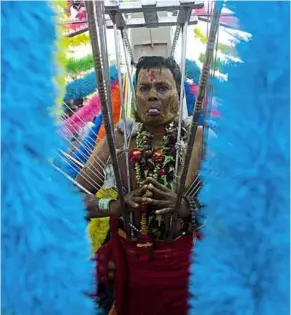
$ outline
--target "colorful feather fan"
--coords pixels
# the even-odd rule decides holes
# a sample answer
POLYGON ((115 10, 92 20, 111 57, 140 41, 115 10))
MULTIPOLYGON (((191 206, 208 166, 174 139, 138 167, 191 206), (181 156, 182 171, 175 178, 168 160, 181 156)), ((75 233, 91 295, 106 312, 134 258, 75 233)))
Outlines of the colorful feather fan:
POLYGON ((49 314, 60 315, 75 314, 90 315, 94 313, 95 306, 85 293, 91 290, 93 267, 89 261, 90 249, 85 237, 86 225, 84 219, 85 212, 80 194, 72 189, 71 184, 50 165, 49 160, 56 148, 61 146, 61 141, 57 136, 56 127, 49 111, 57 99, 56 88, 53 83, 53 76, 58 73, 53 62, 47 62, 55 58, 55 47, 56 33, 53 12, 48 1, 39 1, 32 3, 24 1, 7 1, 2 3, 1 17, 4 28, 2 39, 5 44, 2 51, 2 135, 2 229, 1 233, 2 253, 1 313, 5 315, 38 315, 49 314))
MULTIPOLYGON (((121 105, 120 98, 119 85, 118 87, 117 83, 111 85, 111 91, 112 105, 113 123, 115 125, 117 124, 120 118, 121 105)), ((102 125, 99 132, 97 140, 97 143, 105 137, 106 133, 105 128, 103 123, 102 125)))
MULTIPOLYGON (((96 75, 94 71, 77 80, 75 80, 67 84, 66 89, 66 94, 64 100, 64 101, 68 101, 73 99, 77 99, 85 97, 93 93, 99 88, 97 86, 96 75)), ((118 79, 117 69, 115 66, 111 66, 110 69, 110 82, 119 80, 118 79)))
MULTIPOLYGON (((81 142, 79 146, 77 151, 72 155, 73 158, 78 161, 85 165, 88 159, 93 151, 96 141, 97 136, 99 132, 100 128, 102 124, 102 114, 99 114, 94 121, 94 125, 91 129, 89 133, 81 142)), ((73 178, 76 178, 81 169, 81 167, 72 161, 68 161, 65 163, 61 163, 63 164, 62 168, 66 173, 67 174, 73 178)))
POLYGON ((88 122, 92 122, 97 115, 99 114, 101 107, 100 99, 98 94, 96 94, 85 105, 69 118, 65 120, 64 124, 64 128, 62 132, 65 134, 77 134, 83 126, 84 127, 88 122))
POLYGON ((243 63, 226 69, 229 74, 229 81, 220 85, 216 92, 223 103, 220 109, 222 118, 217 129, 218 138, 208 142, 208 147, 215 156, 206 161, 202 175, 207 182, 200 196, 207 216, 204 238, 201 242, 197 242, 194 250, 190 290, 192 294, 190 314, 211 315, 290 315, 290 133, 290 1, 241 2, 230 2, 230 7, 237 15, 244 30, 252 34, 251 42, 239 44, 238 51, 243 63), (209 169, 213 171, 212 176, 208 173, 209 169))

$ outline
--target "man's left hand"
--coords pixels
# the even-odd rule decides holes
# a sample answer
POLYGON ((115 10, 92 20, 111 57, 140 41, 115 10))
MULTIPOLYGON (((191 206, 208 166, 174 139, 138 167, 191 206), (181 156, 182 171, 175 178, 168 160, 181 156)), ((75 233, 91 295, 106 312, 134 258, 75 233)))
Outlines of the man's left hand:
MULTIPOLYGON (((174 212, 177 198, 177 194, 165 186, 161 184, 153 178, 147 178, 142 184, 148 186, 148 190, 153 194, 152 198, 143 197, 143 203, 154 206, 157 210, 155 211, 156 215, 164 215, 169 214, 174 212)), ((178 209, 179 217, 186 217, 189 215, 188 204, 183 197, 181 204, 180 209, 178 209)))

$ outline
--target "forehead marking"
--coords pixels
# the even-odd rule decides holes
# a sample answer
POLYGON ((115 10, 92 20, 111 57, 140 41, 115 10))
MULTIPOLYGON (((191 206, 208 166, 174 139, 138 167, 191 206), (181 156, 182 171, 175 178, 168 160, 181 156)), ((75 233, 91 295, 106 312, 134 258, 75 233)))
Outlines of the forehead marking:
POLYGON ((149 75, 149 78, 151 82, 152 82, 156 80, 156 75, 155 71, 151 71, 149 75))

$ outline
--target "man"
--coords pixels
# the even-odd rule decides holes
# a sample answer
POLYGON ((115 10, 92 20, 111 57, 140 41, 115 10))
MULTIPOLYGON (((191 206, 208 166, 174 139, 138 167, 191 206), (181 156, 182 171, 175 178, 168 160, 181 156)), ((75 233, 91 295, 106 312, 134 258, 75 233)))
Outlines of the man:
MULTIPOLYGON (((136 89, 136 120, 130 128, 132 132, 129 145, 131 171, 130 169, 131 189, 124 198, 128 212, 133 214, 132 235, 131 239, 123 233, 119 200, 110 199, 98 199, 87 195, 86 200, 89 218, 111 216, 111 240, 97 251, 99 264, 99 282, 106 283, 114 276, 115 302, 111 314, 126 315, 180 315, 187 314, 189 256, 192 249, 195 232, 192 225, 194 216, 193 199, 184 196, 180 207, 177 211, 179 220, 175 230, 175 241, 166 243, 169 224, 169 216, 175 209, 176 195, 172 187, 177 181, 174 176, 176 155, 176 146, 178 129, 179 95, 181 80, 181 71, 173 58, 153 57, 142 57, 136 67, 137 84, 136 89), (115 275, 112 272, 112 258, 116 267, 115 275)), ((88 162, 78 176, 77 181, 95 195, 97 186, 90 183, 90 179, 100 186, 104 183, 107 188, 114 187, 114 179, 109 175, 111 170, 108 146, 105 138, 95 149, 88 162), (104 168, 100 161, 106 165, 105 178, 100 179, 93 174, 97 171, 103 174, 104 168)), ((186 184, 190 185, 196 176, 200 166, 202 147, 202 129, 198 128, 192 154, 186 184)), ((181 130, 181 154, 179 172, 181 173, 187 138, 186 125, 181 130)), ((124 188, 127 188, 127 178, 125 157, 122 153, 118 155, 124 188)), ((123 150, 123 123, 115 132, 115 141, 118 152, 123 150)))
POLYGON ((82 107, 83 107, 83 99, 72 99, 65 103, 64 107, 64 111, 65 119, 72 116, 82 107))
MULTIPOLYGON (((92 122, 87 122, 80 130, 76 131, 73 130, 70 140, 72 146, 69 151, 69 155, 75 153, 80 146, 81 143, 89 133, 92 128, 95 124, 92 122)), ((64 104, 63 117, 64 119, 68 119, 74 115, 78 113, 78 112, 84 105, 84 101, 81 97, 80 99, 74 99, 70 100, 64 104)), ((91 140, 89 144, 91 147, 93 142, 94 144, 94 139, 92 142, 91 140)))

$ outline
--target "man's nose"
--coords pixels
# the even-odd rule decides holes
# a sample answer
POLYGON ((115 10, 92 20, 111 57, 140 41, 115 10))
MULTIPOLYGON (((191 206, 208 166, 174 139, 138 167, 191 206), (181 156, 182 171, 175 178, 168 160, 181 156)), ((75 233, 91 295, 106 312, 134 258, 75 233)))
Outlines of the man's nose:
POLYGON ((149 95, 148 100, 150 101, 154 101, 158 100, 157 93, 156 89, 153 87, 152 87, 149 92, 149 95))

